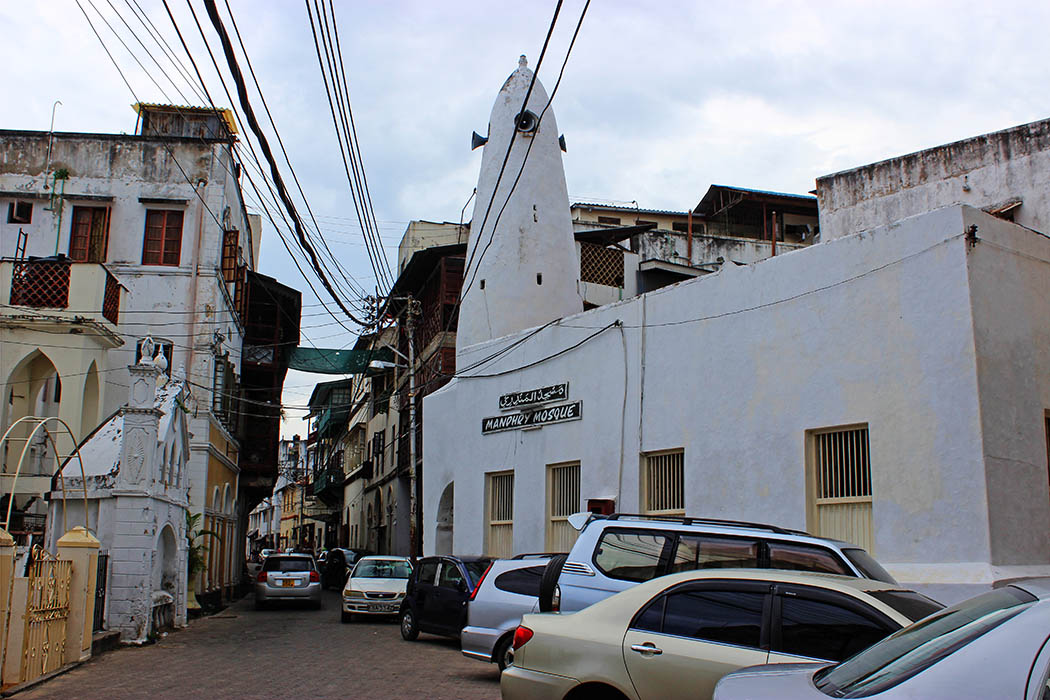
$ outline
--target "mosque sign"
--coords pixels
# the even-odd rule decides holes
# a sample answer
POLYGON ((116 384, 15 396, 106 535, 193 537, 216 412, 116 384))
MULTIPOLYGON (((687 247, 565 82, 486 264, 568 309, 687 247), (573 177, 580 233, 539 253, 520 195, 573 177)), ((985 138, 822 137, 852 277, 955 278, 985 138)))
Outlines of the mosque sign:
POLYGON ((501 431, 539 427, 550 424, 582 419, 582 400, 572 403, 540 408, 521 412, 486 418, 482 418, 482 433, 486 434, 501 431))
POLYGON ((515 392, 501 395, 499 399, 499 410, 509 410, 523 406, 527 406, 568 399, 568 382, 525 391, 515 392))

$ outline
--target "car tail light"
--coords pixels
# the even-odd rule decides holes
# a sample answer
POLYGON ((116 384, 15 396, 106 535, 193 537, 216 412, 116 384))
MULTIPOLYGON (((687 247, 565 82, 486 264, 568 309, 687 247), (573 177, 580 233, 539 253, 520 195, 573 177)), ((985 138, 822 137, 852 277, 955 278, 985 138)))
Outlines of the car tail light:
POLYGON ((257 582, 263 582, 263 583, 267 581, 267 573, 264 571, 260 571, 257 575, 257 582))
POLYGON ((310 574, 310 582, 318 582, 320 581, 320 577, 318 572, 316 571, 311 571, 310 574))
POLYGON ((524 626, 519 625, 515 631, 512 644, 512 648, 516 650, 518 649, 526 643, 533 637, 534 633, 531 629, 524 626))
POLYGON ((551 605, 551 612, 560 612, 560 598, 561 594, 559 585, 555 584, 554 590, 552 594, 551 605))
POLYGON ((474 600, 485 578, 489 572, 492 567, 492 563, 490 563, 481 576, 478 580, 470 595, 469 600, 472 601, 474 600))

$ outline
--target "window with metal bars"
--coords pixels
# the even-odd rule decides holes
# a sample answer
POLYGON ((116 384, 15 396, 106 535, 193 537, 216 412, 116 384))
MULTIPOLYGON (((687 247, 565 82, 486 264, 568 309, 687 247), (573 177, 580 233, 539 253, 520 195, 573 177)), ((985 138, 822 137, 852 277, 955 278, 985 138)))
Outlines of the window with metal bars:
POLYGON ((145 232, 142 259, 142 265, 167 265, 178 266, 180 262, 183 215, 183 211, 173 210, 148 210, 146 216, 145 232))
POLYGON ((75 206, 73 210, 70 237, 69 256, 72 260, 80 262, 102 263, 106 260, 108 244, 108 234, 110 215, 109 207, 91 207, 75 206))
POLYGON ((514 478, 513 470, 487 474, 487 521, 486 554, 490 556, 505 558, 513 555, 513 500, 514 478))
POLYGON ((547 550, 553 552, 568 552, 576 540, 577 532, 568 522, 568 517, 580 509, 581 496, 580 481, 580 463, 554 465, 548 466, 548 497, 547 550))
POLYGON ((642 511, 647 514, 672 515, 684 515, 684 449, 664 451, 644 455, 642 482, 642 511))
POLYGON ((868 428, 853 429, 814 433, 814 456, 816 461, 817 493, 818 502, 836 499, 870 498, 872 494, 871 485, 871 475, 868 445, 868 428))
POLYGON ((622 288, 624 284, 624 255, 623 250, 616 248, 609 248, 599 245, 585 242, 581 242, 581 281, 591 283, 622 288))
POLYGON ((808 528, 816 534, 853 543, 873 552, 872 485, 868 426, 862 425, 814 430, 809 432, 808 517, 808 528))

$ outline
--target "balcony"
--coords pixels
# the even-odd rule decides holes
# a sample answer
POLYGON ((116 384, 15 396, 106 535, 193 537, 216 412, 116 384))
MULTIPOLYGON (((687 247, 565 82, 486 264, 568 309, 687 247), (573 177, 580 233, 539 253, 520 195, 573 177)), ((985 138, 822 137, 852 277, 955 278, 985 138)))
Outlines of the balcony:
POLYGON ((5 310, 5 315, 36 316, 50 320, 73 321, 95 325, 100 332, 117 337, 116 330, 119 320, 122 287, 115 277, 102 264, 73 262, 64 256, 11 260, 0 260, 0 292, 8 289, 8 303, 12 306, 5 310), (27 313, 21 309, 12 307, 24 307, 28 309, 39 309, 40 313, 27 313))

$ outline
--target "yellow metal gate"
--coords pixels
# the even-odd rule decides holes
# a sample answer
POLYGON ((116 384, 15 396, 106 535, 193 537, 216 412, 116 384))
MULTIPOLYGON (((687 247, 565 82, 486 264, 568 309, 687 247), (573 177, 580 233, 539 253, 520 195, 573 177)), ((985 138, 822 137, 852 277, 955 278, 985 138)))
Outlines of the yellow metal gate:
POLYGON ((70 591, 73 561, 46 559, 34 560, 29 568, 25 629, 20 677, 23 682, 37 678, 61 667, 65 656, 66 626, 70 608, 70 591))

